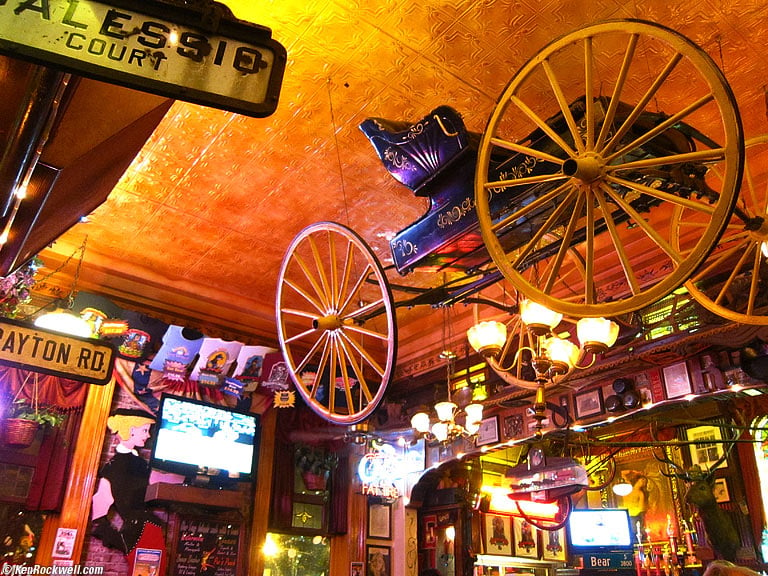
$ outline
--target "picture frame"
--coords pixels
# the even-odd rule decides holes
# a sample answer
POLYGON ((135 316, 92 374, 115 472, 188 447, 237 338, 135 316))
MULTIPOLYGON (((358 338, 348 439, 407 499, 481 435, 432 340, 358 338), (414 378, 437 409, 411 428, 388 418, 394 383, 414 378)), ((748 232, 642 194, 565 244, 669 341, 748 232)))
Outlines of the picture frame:
POLYGON ((486 554, 512 556, 513 546, 510 517, 509 516, 486 513, 483 518, 484 538, 484 548, 486 554))
POLYGON ((390 576, 392 573, 392 560, 391 547, 374 545, 368 545, 366 549, 366 574, 373 574, 385 576, 390 576))
POLYGON ((521 517, 513 517, 512 521, 514 537, 514 556, 539 559, 538 533, 538 529, 521 517))
MULTIPOLYGON (((716 426, 704 425, 702 426, 697 426, 686 429, 686 438, 693 443, 689 445, 691 462, 692 465, 699 465, 702 469, 707 470, 723 456, 724 452, 724 448, 721 442, 722 438, 722 433, 720 428, 716 426)), ((727 459, 720 464, 719 468, 727 468, 728 464, 727 459)))
POLYGON ((437 516, 433 514, 423 517, 424 527, 424 537, 423 548, 428 549, 435 548, 437 544, 437 516))
POLYGON ((350 576, 365 576, 364 571, 364 562, 350 562, 350 576))
POLYGON ((490 444, 499 441, 499 419, 497 415, 482 419, 476 438, 476 445, 479 446, 490 444))
POLYGON ((727 480, 724 476, 721 478, 717 478, 714 480, 713 493, 715 497, 717 503, 723 503, 730 502, 730 495, 727 480))
POLYGON ((566 553, 566 529, 564 527, 557 530, 550 531, 544 530, 540 531, 541 543, 540 542, 542 559, 547 560, 565 562, 567 558, 566 553))
POLYGON ((378 539, 391 540, 392 534, 392 505, 383 503, 368 501, 368 538, 373 539, 378 539))
POLYGON ((582 392, 574 394, 573 398, 574 402, 574 409, 576 418, 579 419, 599 415, 604 412, 604 404, 601 386, 596 388, 582 392))
POLYGON ((679 398, 692 393, 692 387, 690 377, 688 372, 687 363, 684 361, 662 368, 665 396, 669 399, 679 398))

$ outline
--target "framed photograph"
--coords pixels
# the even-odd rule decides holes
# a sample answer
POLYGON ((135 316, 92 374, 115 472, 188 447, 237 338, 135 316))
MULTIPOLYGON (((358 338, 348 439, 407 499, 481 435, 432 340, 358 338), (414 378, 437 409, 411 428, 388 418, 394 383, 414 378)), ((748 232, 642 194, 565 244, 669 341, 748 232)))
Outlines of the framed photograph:
POLYGON ((512 538, 510 516, 491 514, 484 514, 485 553, 495 555, 512 555, 512 538))
POLYGON ((485 418, 481 421, 479 430, 476 439, 476 445, 480 446, 493 443, 499 441, 499 421, 498 416, 490 416, 492 417, 485 418))
POLYGON ((730 497, 727 480, 726 478, 716 478, 714 482, 713 493, 716 499, 716 503, 724 503, 730 501, 730 497))
POLYGON ((364 562, 350 562, 350 576, 364 576, 364 562))
POLYGON ((523 436, 524 430, 524 418, 522 413, 518 413, 505 416, 504 421, 504 437, 507 439, 514 439, 523 436))
POLYGON ((665 394, 668 399, 672 399, 682 397, 693 392, 686 362, 683 361, 666 367, 662 369, 664 384, 665 394))
POLYGON ((566 562, 566 540, 565 527, 558 530, 550 531, 544 530, 540 531, 541 541, 542 559, 547 560, 566 562))
POLYGON ((391 549, 390 547, 368 545, 366 553, 366 574, 373 576, 391 576, 392 572, 391 549))
POLYGON ((579 419, 598 415, 603 413, 604 409, 602 388, 598 387, 594 389, 574 394, 574 407, 576 419, 579 419))
POLYGON ((513 517, 512 521, 513 525, 514 539, 514 552, 516 556, 538 559, 539 555, 538 546, 538 529, 521 517, 513 517))
MULTIPOLYGON (((699 465, 702 469, 707 470, 723 456, 724 452, 723 444, 721 443, 722 437, 721 428, 714 426, 709 426, 705 425, 686 429, 686 436, 688 440, 694 443, 689 446, 692 465, 699 465)), ((727 468, 727 460, 720 465, 720 468, 727 468)))
POLYGON ((373 503, 369 502, 368 507, 368 538, 375 539, 383 539, 390 540, 392 536, 392 517, 391 513, 392 509, 391 504, 373 503))

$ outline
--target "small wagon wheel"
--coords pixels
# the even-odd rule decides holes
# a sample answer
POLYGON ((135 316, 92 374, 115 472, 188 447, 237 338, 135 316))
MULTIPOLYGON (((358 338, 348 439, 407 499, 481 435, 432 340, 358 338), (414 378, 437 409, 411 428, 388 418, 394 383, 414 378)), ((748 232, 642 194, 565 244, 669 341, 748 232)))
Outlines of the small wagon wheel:
POLYGON ((517 71, 499 99, 480 141, 475 179, 475 197, 479 223, 486 248, 503 275, 524 295, 565 315, 574 317, 623 315, 653 303, 683 284, 714 247, 731 215, 741 179, 743 143, 741 124, 732 92, 712 59, 684 36, 658 25, 632 19, 593 24, 553 41, 517 71), (685 206, 684 217, 706 215, 707 222, 700 235, 682 238, 681 247, 673 244, 670 220, 675 206, 685 206), (586 273, 574 273, 565 254, 573 247, 581 253, 586 273), (706 172, 717 167, 722 175, 715 190, 707 186, 706 172))
MULTIPOLYGON (((768 210, 768 134, 747 140, 745 147, 744 175, 737 205, 716 248, 685 285, 691 295, 700 304, 709 311, 733 322, 754 325, 768 325, 768 210)), ((685 209, 678 207, 674 213, 676 242, 690 233, 703 231, 706 224, 700 219, 696 221, 684 214, 685 209)), ((719 174, 713 171, 712 178, 722 178, 719 174)))
POLYGON ((306 227, 292 241, 284 257, 279 274, 276 304, 279 342, 291 377, 300 395, 312 410, 328 421, 342 425, 356 424, 370 416, 380 402, 391 379, 396 355, 396 328, 392 294, 383 269, 366 242, 355 233, 342 225, 330 222, 321 222, 306 227))

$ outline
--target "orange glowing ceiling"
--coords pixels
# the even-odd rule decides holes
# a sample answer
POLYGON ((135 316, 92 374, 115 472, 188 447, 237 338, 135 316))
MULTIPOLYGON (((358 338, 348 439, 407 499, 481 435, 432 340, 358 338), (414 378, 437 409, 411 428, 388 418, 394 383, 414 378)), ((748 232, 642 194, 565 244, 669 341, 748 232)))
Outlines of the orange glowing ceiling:
MULTIPOLYGON (((736 97, 747 138, 766 132, 765 40, 768 5, 762 2, 593 0, 413 2, 402 0, 359 2, 336 0, 265 2, 250 0, 226 1, 238 18, 270 27, 274 38, 287 48, 288 59, 278 110, 268 118, 255 118, 176 101, 103 203, 88 218, 88 222, 75 225, 41 255, 48 271, 56 269, 88 239, 77 289, 106 295, 121 306, 142 311, 166 321, 201 328, 204 332, 256 344, 276 345, 274 305, 278 270, 289 241, 304 227, 318 221, 337 221, 350 227, 369 243, 384 266, 392 264, 387 239, 424 213, 428 200, 417 197, 388 174, 358 126, 368 116, 414 121, 443 103, 460 111, 469 130, 481 134, 503 88, 518 69, 552 39, 597 20, 635 17, 665 24, 697 42, 721 66, 736 97)), ((446 340, 456 349, 465 346, 462 327, 472 319, 468 307, 451 311, 452 325, 446 334, 444 311, 399 309, 401 363, 430 368, 446 340)), ((420 286, 437 286, 444 278, 422 272, 400 279, 395 272, 392 280, 420 286)), ((66 287, 76 269, 72 261, 56 274, 66 287)))

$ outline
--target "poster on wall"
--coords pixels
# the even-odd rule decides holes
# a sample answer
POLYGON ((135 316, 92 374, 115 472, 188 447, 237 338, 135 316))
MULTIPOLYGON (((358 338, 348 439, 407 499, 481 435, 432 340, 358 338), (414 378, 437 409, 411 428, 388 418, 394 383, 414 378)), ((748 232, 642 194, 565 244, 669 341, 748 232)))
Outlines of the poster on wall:
POLYGON ((179 525, 172 575, 177 576, 236 576, 238 572, 238 561, 241 531, 240 524, 232 522, 218 521, 212 521, 207 519, 181 518, 179 525))
POLYGON ((132 576, 155 576, 160 574, 162 562, 162 551, 155 549, 138 548, 136 552, 132 576))

